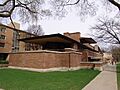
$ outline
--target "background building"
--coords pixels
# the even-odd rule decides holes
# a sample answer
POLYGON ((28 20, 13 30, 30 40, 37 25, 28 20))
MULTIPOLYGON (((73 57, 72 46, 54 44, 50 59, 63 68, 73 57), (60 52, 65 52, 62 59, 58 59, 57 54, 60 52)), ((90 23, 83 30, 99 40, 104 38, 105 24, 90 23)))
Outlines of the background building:
POLYGON ((7 26, 7 25, 0 24, 0 60, 3 60, 7 58, 8 54, 12 52, 16 52, 23 49, 23 47, 26 47, 26 44, 21 42, 22 43, 19 43, 19 39, 24 38, 36 36, 32 34, 24 31, 20 30, 20 24, 16 23, 14 23, 15 27, 14 29, 13 26, 11 23, 7 26))

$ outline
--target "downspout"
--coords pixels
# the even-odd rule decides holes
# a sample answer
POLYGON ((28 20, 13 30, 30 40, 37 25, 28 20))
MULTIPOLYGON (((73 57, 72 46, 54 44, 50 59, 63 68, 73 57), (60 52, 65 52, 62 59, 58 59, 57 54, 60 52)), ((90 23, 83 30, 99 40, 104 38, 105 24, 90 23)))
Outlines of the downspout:
POLYGON ((71 66, 70 65, 70 52, 69 55, 69 70, 71 66))

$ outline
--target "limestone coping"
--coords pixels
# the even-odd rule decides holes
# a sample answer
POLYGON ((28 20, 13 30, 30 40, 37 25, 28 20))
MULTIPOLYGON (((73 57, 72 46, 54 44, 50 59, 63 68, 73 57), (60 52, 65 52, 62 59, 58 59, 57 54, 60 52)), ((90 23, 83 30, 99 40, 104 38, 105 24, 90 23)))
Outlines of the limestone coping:
POLYGON ((14 54, 27 53, 56 53, 63 54, 67 53, 70 54, 68 53, 72 54, 70 53, 80 54, 81 56, 82 52, 74 52, 76 51, 72 52, 74 51, 64 52, 56 51, 44 50, 34 50, 32 51, 26 51, 14 52, 13 52, 9 54, 14 54))
POLYGON ((80 62, 80 64, 101 64, 105 63, 100 61, 98 62, 80 62))

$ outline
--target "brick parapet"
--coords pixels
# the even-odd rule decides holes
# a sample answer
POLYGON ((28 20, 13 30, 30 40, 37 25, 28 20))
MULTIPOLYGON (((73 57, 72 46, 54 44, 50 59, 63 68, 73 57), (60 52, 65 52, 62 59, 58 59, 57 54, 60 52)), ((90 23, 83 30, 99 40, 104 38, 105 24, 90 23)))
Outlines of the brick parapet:
POLYGON ((52 68, 67 67, 67 68, 76 67, 80 66, 81 58, 81 52, 64 52, 52 51, 44 50, 41 50, 37 51, 29 51, 25 52, 11 53, 9 57, 9 64, 10 66, 23 67, 32 68, 43 69, 52 68))

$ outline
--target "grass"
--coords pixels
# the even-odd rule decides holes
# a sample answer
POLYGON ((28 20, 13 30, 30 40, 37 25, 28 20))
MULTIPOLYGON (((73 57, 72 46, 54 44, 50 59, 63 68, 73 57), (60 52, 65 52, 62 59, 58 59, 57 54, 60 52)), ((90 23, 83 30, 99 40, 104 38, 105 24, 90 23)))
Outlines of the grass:
POLYGON ((83 69, 75 71, 58 72, 46 72, 42 73, 38 72, 34 72, 22 70, 12 69, 0 69, 0 88, 7 90, 80 90, 86 85, 94 78, 100 73, 100 71, 87 69, 83 69))
POLYGON ((118 90, 120 90, 120 64, 117 64, 117 80, 118 86, 118 90))

